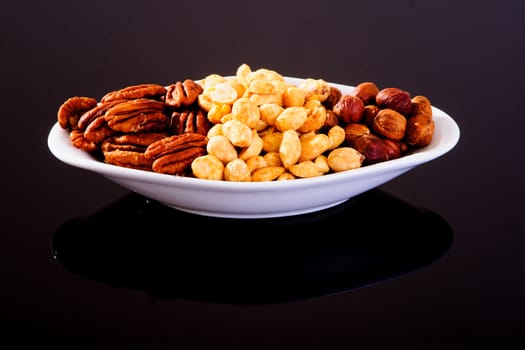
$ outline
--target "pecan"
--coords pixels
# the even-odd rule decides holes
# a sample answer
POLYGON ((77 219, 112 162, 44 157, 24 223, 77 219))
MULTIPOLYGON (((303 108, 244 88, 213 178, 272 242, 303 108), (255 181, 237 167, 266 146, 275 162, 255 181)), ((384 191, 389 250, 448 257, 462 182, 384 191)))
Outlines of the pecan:
POLYGON ((71 142, 75 147, 91 153, 99 150, 99 146, 97 143, 86 140, 84 136, 84 132, 82 130, 78 129, 74 129, 69 133, 69 137, 71 142))
POLYGON ((181 111, 174 111, 171 116, 169 129, 172 134, 176 135, 184 133, 196 133, 206 135, 210 129, 212 125, 210 121, 208 120, 206 112, 200 108, 194 108, 192 109, 185 109, 181 111))
POLYGON ((106 102, 114 100, 125 99, 135 99, 144 98, 159 99, 166 94, 166 89, 163 85, 148 83, 150 84, 142 84, 134 85, 123 88, 119 90, 113 91, 106 94, 101 98, 101 102, 106 102))
POLYGON ((88 141, 93 142, 99 144, 105 140, 108 137, 116 133, 117 131, 109 127, 104 117, 105 116, 99 116, 94 120, 90 123, 84 131, 84 138, 88 141))
POLYGON ((138 169, 151 171, 153 160, 145 157, 144 153, 148 145, 165 137, 167 137, 167 133, 159 132, 142 132, 144 133, 116 135, 108 138, 102 143, 101 148, 106 163, 138 169))
POLYGON ((78 127, 82 129, 86 129, 90 123, 99 117, 104 115, 106 112, 108 110, 115 105, 122 102, 126 101, 128 100, 115 100, 108 102, 102 102, 95 106, 95 107, 88 110, 81 115, 78 121, 78 127))
POLYGON ((57 119, 60 126, 64 129, 77 129, 79 120, 82 114, 88 110, 92 109, 96 106, 98 102, 96 99, 89 97, 76 96, 68 98, 59 108, 57 114, 57 119))
POLYGON ((163 173, 181 175, 185 175, 189 169, 193 160, 197 157, 206 154, 207 137, 203 135, 195 133, 184 133, 179 135, 173 135, 154 142, 148 146, 144 154, 146 158, 154 160, 152 167, 153 171, 163 173))
POLYGON ((169 119, 164 112, 164 103, 152 99, 142 98, 119 103, 107 110, 104 116, 107 122, 109 127, 115 130, 124 132, 161 131, 168 126, 169 119))
POLYGON ((191 79, 187 79, 183 81, 184 82, 179 81, 175 83, 168 86, 166 91, 165 100, 165 104, 170 107, 177 108, 182 107, 186 107, 191 105, 197 100, 198 96, 202 93, 203 89, 201 85, 191 79))

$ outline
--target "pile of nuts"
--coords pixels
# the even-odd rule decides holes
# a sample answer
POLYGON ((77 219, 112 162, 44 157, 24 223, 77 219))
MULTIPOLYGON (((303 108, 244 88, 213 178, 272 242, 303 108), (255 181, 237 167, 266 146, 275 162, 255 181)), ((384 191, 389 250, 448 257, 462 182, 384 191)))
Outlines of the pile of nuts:
POLYGON ((235 76, 209 75, 199 81, 188 79, 165 86, 158 84, 140 84, 109 92, 98 100, 92 97, 76 96, 68 98, 58 109, 57 118, 60 126, 69 131, 70 140, 74 146, 92 154, 109 164, 154 172, 205 179, 248 182, 305 178, 354 169, 366 165, 398 158, 429 144, 433 138, 435 124, 429 99, 421 95, 412 97, 408 91, 393 87, 380 89, 374 82, 361 82, 348 94, 321 79, 306 78, 296 85, 288 82, 276 71, 264 68, 253 70, 245 63, 237 68, 235 76))

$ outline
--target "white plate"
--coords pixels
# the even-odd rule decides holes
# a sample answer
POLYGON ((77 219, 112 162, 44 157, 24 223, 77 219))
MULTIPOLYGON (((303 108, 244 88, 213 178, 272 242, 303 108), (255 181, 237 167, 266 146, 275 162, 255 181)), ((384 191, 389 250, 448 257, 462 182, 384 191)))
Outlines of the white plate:
MULTIPOLYGON (((52 128, 48 136, 48 146, 52 154, 64 163, 102 175, 126 188, 171 207, 187 212, 208 216, 238 218, 262 218, 288 216, 309 213, 332 207, 352 197, 383 184, 415 167, 441 156, 451 150, 459 140, 460 133, 458 125, 452 118, 439 108, 433 107, 433 114, 435 122, 435 131, 431 144, 413 153, 396 159, 374 164, 343 172, 324 175, 313 178, 266 182, 234 182, 207 180, 163 174, 121 167, 104 163, 72 145, 69 138, 69 132, 63 129, 56 123, 52 128)), ((354 87, 332 83, 344 93, 349 93, 354 87)), ((287 81, 298 83, 303 79, 286 77, 287 81)))

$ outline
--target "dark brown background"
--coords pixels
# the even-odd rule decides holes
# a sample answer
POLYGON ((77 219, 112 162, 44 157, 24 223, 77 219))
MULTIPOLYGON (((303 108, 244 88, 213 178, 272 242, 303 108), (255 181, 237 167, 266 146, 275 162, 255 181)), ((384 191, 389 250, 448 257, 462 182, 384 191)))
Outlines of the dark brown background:
MULTIPOLYGON (((2 127, 1 217, 0 254, 0 333, 3 339, 13 336, 22 343, 56 344, 141 345, 148 348, 216 348, 223 345, 233 348, 381 348, 395 344, 411 348, 472 348, 487 344, 503 348, 512 343, 524 344, 524 274, 523 171, 525 2, 517 0, 467 1, 211 1, 71 1, 33 2, 5 0, 0 4, 2 127), (399 276, 320 297, 265 304, 245 303, 241 299, 216 302, 213 287, 206 295, 190 294, 162 299, 131 287, 109 282, 71 271, 52 256, 52 241, 58 229, 71 219, 95 213, 129 192, 102 177, 65 165, 52 156, 47 147, 47 134, 55 122, 57 108, 68 96, 79 95, 98 97, 108 91, 136 83, 151 82, 165 84, 188 77, 199 78, 210 73, 233 74, 240 63, 273 69, 287 76, 314 77, 351 85, 367 80, 429 96, 434 104, 454 118, 462 131, 460 141, 451 152, 382 186, 381 190, 410 205, 429 210, 448 222, 454 237, 446 253, 429 266, 399 276)), ((227 253, 249 251, 266 239, 247 226, 243 240, 230 239, 228 227, 210 226, 218 248, 230 247, 227 253)), ((338 235, 353 235, 381 229, 381 239, 403 232, 403 217, 391 225, 399 232, 375 224, 368 215, 370 226, 350 220, 337 221, 338 235)), ((222 255, 203 242, 200 271, 222 255)), ((273 236, 262 245, 270 254, 281 242, 273 236)), ((171 234, 189 236, 174 222, 171 234)), ((187 271, 188 283, 204 282, 187 271)), ((118 240, 127 248, 125 235, 113 241, 118 252, 118 240)), ((419 230, 422 236, 433 229, 423 225, 419 230)), ((190 226, 201 219, 191 218, 184 223, 190 226)), ((287 247, 295 241, 283 238, 287 247)), ((93 251, 93 261, 98 261, 97 251, 93 251)), ((249 280, 250 269, 243 270, 249 280)))

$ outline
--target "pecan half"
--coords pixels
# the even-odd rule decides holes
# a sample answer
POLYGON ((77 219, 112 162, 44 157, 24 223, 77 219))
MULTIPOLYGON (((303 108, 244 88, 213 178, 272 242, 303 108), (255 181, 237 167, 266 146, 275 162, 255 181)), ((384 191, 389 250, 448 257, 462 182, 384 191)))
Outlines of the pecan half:
POLYGON ((78 129, 74 129, 70 131, 69 136, 71 142, 74 147, 78 148, 90 153, 94 152, 99 150, 99 146, 97 143, 86 140, 84 136, 84 132, 82 130, 78 129))
POLYGON ((96 99, 89 97, 78 96, 74 96, 67 99, 59 108, 57 114, 57 120, 60 126, 64 129, 77 129, 79 120, 82 114, 87 111, 97 106, 98 101, 96 99))
POLYGON ((164 112, 164 106, 163 102, 145 98, 141 98, 119 103, 107 110, 104 116, 110 128, 118 131, 127 133, 131 132, 154 131, 160 131, 165 129, 168 125, 169 119, 164 112))
POLYGON ((152 171, 152 166, 153 160, 145 158, 144 153, 124 150, 117 149, 117 150, 108 151, 104 152, 104 159, 106 163, 118 166, 148 171, 152 171))
POLYGON ((179 81, 175 83, 168 86, 166 91, 165 102, 166 106, 173 107, 173 108, 186 107, 191 105, 197 100, 198 96, 202 93, 203 89, 201 85, 191 79, 187 79, 183 81, 184 82, 179 81))
POLYGON ((206 135, 212 126, 211 122, 208 120, 206 112, 200 108, 194 108, 192 109, 185 109, 181 111, 174 111, 171 116, 170 122, 169 129, 172 134, 176 135, 184 133, 196 133, 206 135))
POLYGON ((126 101, 128 100, 115 100, 108 102, 102 102, 90 109, 83 113, 78 121, 78 127, 82 129, 86 129, 90 123, 99 117, 104 115, 106 112, 108 110, 115 105, 122 102, 126 101))
POLYGON ((109 127, 103 115, 93 120, 87 127, 84 131, 84 138, 88 141, 93 142, 99 144, 103 142, 107 138, 112 135, 118 132, 117 131, 109 127))
POLYGON ((203 135, 195 133, 185 133, 183 134, 170 136, 155 142, 149 145, 144 153, 146 158, 154 160, 152 166, 153 171, 163 173, 181 175, 187 174, 193 160, 197 157, 206 154, 207 137, 203 135))
POLYGON ((159 99, 166 94, 166 89, 164 86, 157 84, 150 83, 148 84, 140 84, 128 86, 124 88, 114 91, 110 92, 106 94, 101 98, 101 102, 106 102, 114 100, 125 99, 133 99, 146 98, 159 99))

